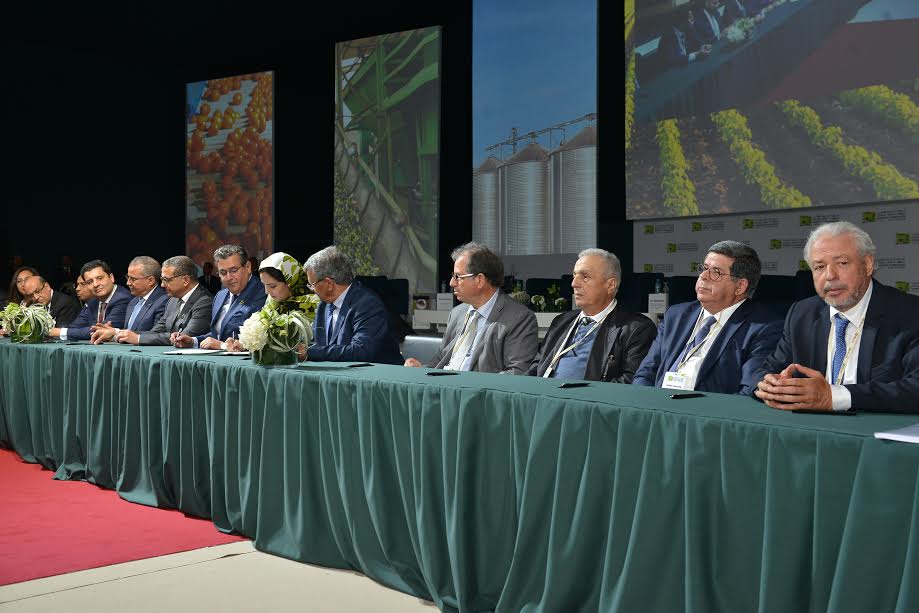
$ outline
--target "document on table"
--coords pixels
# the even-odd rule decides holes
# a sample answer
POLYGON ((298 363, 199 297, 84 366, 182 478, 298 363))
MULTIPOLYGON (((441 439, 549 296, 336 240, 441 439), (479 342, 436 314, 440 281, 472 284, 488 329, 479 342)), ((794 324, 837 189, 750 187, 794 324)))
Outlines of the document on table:
POLYGON ((915 424, 910 426, 890 431, 875 432, 875 438, 882 439, 912 443, 919 443, 919 424, 915 424))
POLYGON ((186 348, 188 349, 179 349, 163 352, 163 355, 205 355, 209 354, 222 353, 224 350, 216 349, 186 348))

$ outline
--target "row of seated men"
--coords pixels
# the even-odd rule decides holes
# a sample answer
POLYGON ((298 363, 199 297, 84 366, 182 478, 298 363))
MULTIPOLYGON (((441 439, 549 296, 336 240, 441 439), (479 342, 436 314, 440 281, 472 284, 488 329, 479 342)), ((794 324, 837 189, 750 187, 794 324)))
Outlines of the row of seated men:
MULTIPOLYGON (((810 266, 817 296, 793 304, 783 324, 752 298, 762 270, 756 251, 739 241, 721 241, 709 247, 696 284, 697 301, 671 306, 659 328, 643 316, 616 307, 621 270, 617 256, 600 249, 583 250, 574 265, 572 287, 576 309, 555 318, 540 346, 534 313, 499 290, 505 276, 501 259, 486 247, 471 242, 454 250, 450 285, 461 304, 451 311, 439 351, 426 367, 611 382, 755 396, 772 408, 919 412, 919 320, 913 316, 919 307, 919 298, 873 280, 875 247, 870 235, 849 222, 836 222, 815 228, 805 245, 804 256, 810 266)), ((96 260, 83 266, 82 279, 94 293, 73 323, 50 331, 56 338, 140 344, 171 344, 181 347, 236 348, 239 326, 265 303, 266 285, 253 273, 243 246, 225 245, 214 252, 214 263, 224 287, 214 298, 197 282, 194 262, 185 256, 174 256, 160 265, 150 257, 137 257, 128 265, 127 288, 117 285, 106 263, 96 260)), ((356 283, 350 260, 333 246, 312 255, 303 266, 308 288, 321 299, 313 326, 313 344, 301 350, 301 360, 404 363, 380 297, 356 283)), ((54 301, 43 279, 26 286, 40 304, 54 301)), ((423 366, 411 357, 405 366, 423 366)))
MULTIPOLYGON (((468 244, 453 251, 454 269, 450 285, 461 304, 452 310, 440 348, 428 367, 622 383, 755 396, 771 407, 783 409, 919 412, 919 318, 919 298, 873 280, 875 247, 870 236, 854 224, 838 221, 813 230, 803 252, 811 268, 817 296, 793 304, 783 322, 752 298, 762 270, 756 250, 738 241, 720 241, 709 248, 696 283, 696 301, 670 306, 658 328, 642 315, 626 312, 616 305, 621 273, 618 257, 601 249, 585 249, 574 264, 572 286, 576 310, 557 316, 539 347, 534 314, 498 290, 504 274, 501 260, 484 246, 468 244)), ((409 359, 406 366, 422 366, 417 360, 409 359)))
POLYGON ((720 39, 723 31, 737 20, 748 16, 758 20, 762 18, 762 10, 771 3, 760 0, 706 0, 698 7, 682 8, 676 12, 676 18, 662 31, 658 46, 658 54, 666 64, 679 66, 704 58, 712 51, 712 45, 720 39))

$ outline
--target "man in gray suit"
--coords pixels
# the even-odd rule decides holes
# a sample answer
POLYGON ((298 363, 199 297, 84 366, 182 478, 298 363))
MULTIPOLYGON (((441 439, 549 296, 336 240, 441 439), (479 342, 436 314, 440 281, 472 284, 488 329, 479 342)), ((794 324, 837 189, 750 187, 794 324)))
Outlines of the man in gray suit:
MULTIPOLYGON (((445 335, 438 352, 426 366, 451 370, 490 372, 506 374, 526 374, 538 347, 537 324, 534 313, 499 290, 504 278, 503 264, 498 256, 485 246, 474 243, 469 243, 456 248, 451 255, 454 262, 454 270, 450 284, 458 300, 464 303, 451 310, 445 335)), ((422 366, 418 360, 411 358, 405 362, 406 366, 422 366)))
POLYGON ((210 329, 211 308, 213 299, 208 290, 198 283, 196 266, 192 260, 186 256, 176 256, 163 261, 161 283, 166 292, 170 296, 164 312, 149 331, 140 333, 130 330, 120 330, 115 337, 118 342, 139 345, 166 345, 171 344, 175 336, 181 333, 192 335, 203 334, 210 329))

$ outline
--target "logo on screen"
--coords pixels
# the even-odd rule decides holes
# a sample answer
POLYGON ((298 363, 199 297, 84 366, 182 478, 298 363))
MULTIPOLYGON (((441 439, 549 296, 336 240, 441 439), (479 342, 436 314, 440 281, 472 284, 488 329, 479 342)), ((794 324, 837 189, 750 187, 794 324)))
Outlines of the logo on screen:
POLYGON ((905 293, 909 293, 910 289, 910 283, 905 281, 895 281, 895 287, 899 290, 905 293))
POLYGON ((806 271, 810 270, 806 260, 802 259, 800 259, 798 265, 798 269, 801 271, 806 271))
POLYGON ((802 226, 808 226, 812 225, 812 217, 807 215, 803 215, 799 217, 799 225, 802 226))
POLYGON ((674 243, 668 243, 667 246, 667 253, 675 253, 677 250, 677 245, 674 243))
POLYGON ((910 244, 911 238, 909 233, 896 233, 896 244, 910 244))
POLYGON ((644 264, 643 267, 643 271, 646 273, 652 273, 654 268, 653 264, 644 264))
POLYGON ((691 262, 690 261, 690 266, 689 268, 691 273, 698 273, 699 267, 699 263, 695 261, 691 262))
POLYGON ((876 212, 872 211, 867 211, 862 213, 863 222, 867 223, 871 223, 876 221, 876 212))
POLYGON ((697 232, 702 230, 702 223, 700 222, 692 222, 691 227, 691 231, 693 232, 697 232))
POLYGON ((645 225, 644 228, 644 233, 647 234, 654 234, 654 226, 652 225, 645 225))
POLYGON ((745 218, 746 219, 743 219, 742 225, 743 229, 752 229, 754 226, 754 220, 745 218))
POLYGON ((771 239, 770 242, 770 249, 774 250, 777 249, 781 249, 782 247, 782 241, 779 239, 771 239))

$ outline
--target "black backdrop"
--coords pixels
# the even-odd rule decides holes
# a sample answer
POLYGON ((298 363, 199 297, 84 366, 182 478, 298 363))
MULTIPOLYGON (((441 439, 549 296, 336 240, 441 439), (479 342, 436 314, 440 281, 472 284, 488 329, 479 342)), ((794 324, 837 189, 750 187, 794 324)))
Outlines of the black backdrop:
MULTIPOLYGON (((395 4, 356 0, 326 7, 338 12, 332 20, 302 9, 274 8, 267 2, 241 9, 192 5, 174 9, 154 4, 106 14, 55 10, 7 13, 0 24, 0 95, 3 111, 0 144, 0 190, 6 238, 0 252, 5 263, 16 253, 41 270, 53 270, 62 254, 72 255, 76 266, 97 256, 107 259, 120 279, 133 255, 146 254, 162 260, 184 250, 184 88, 186 82, 262 70, 276 70, 275 247, 301 259, 332 242, 333 43, 337 41, 438 24, 443 26, 440 278, 452 271, 449 250, 471 237, 471 199, 472 1, 424 2, 409 0, 395 4)), ((599 245, 618 253, 627 272, 632 266, 632 226, 624 220, 624 190, 621 160, 622 75, 618 63, 606 60, 618 56, 618 11, 601 4, 599 47, 599 109, 601 142, 617 143, 599 151, 598 184, 599 245)), ((10 277, 7 264, 0 271, 4 291, 10 277)))

